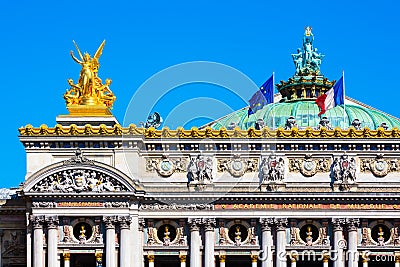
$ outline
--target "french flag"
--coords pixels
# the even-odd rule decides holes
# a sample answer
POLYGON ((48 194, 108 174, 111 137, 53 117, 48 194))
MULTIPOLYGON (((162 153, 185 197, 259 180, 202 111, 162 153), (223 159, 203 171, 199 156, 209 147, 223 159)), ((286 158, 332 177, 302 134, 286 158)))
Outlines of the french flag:
POLYGON ((316 100, 316 104, 319 106, 320 110, 318 116, 320 116, 326 112, 328 110, 335 107, 336 106, 344 104, 344 75, 342 75, 342 76, 335 84, 335 85, 324 94, 320 95, 316 100))

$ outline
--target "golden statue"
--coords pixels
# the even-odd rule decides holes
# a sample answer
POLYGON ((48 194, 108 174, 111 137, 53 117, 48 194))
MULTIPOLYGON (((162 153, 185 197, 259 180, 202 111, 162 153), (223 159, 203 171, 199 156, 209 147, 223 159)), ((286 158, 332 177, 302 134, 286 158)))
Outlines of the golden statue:
POLYGON ((72 79, 68 79, 69 88, 64 95, 64 98, 71 115, 111 115, 110 110, 116 98, 110 89, 111 79, 106 79, 106 83, 104 85, 98 75, 98 70, 100 66, 99 59, 102 53, 105 43, 105 39, 99 47, 92 58, 86 51, 83 56, 77 44, 73 41, 80 58, 75 57, 73 51, 70 52, 72 59, 76 62, 81 65, 82 68, 80 72, 80 76, 77 84, 76 85, 72 79))

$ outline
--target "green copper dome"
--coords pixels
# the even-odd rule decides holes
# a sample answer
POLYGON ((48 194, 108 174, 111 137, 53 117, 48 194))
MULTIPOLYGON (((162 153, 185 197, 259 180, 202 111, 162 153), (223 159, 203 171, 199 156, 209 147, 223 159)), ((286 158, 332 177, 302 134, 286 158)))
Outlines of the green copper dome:
MULTIPOLYGON (((279 127, 288 128, 296 127, 300 129, 310 127, 315 129, 321 126, 328 128, 333 128, 338 127, 342 129, 346 129, 353 125, 357 130, 366 127, 370 129, 376 129, 381 126, 384 128, 390 129, 395 127, 400 128, 400 120, 383 112, 377 110, 348 97, 345 98, 344 104, 335 107, 327 110, 322 116, 322 119, 318 116, 320 109, 316 103, 316 99, 320 96, 324 94, 334 86, 335 81, 330 81, 321 74, 320 67, 323 56, 313 45, 314 38, 311 27, 306 27, 303 39, 303 47, 298 49, 296 54, 292 54, 293 61, 297 70, 294 75, 286 81, 281 81, 276 86, 280 95, 275 95, 275 102, 264 106, 265 100, 252 106, 252 111, 255 113, 248 116, 249 107, 244 108, 206 125, 202 127, 209 126, 216 130, 218 130, 223 127, 230 129, 237 127, 245 130, 251 127, 260 128, 265 126, 271 129, 275 129, 279 127)), ((342 76, 343 87, 344 89, 344 77, 342 76)))
MULTIPOLYGON (((285 127, 286 121, 291 115, 296 121, 297 125, 300 129, 308 127, 317 128, 321 119, 318 116, 319 108, 314 101, 303 101, 285 102, 269 104, 248 117, 248 108, 243 108, 209 124, 214 129, 220 129, 221 127, 230 128, 236 126, 242 129, 247 129, 250 127, 256 127, 257 120, 262 119, 266 127, 271 128, 285 127)), ((390 129, 394 127, 400 128, 400 120, 370 107, 360 105, 350 100, 349 103, 330 109, 322 116, 330 120, 330 124, 333 128, 338 127, 345 129, 350 127, 352 122, 357 118, 361 123, 361 128, 367 127, 371 129, 376 129, 384 122, 390 129)))

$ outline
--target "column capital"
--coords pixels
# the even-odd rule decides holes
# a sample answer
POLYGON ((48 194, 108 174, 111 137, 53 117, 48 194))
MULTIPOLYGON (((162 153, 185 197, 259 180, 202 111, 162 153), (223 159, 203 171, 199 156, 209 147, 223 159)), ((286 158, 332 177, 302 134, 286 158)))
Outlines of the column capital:
POLYGON ((251 262, 257 262, 258 260, 259 255, 257 254, 252 254, 250 255, 251 259, 251 262))
POLYGON ((187 255, 185 254, 179 254, 179 259, 181 263, 186 262, 187 255))
POLYGON ((64 261, 70 261, 70 253, 69 252, 65 252, 64 251, 63 256, 64 261))
POLYGON ((344 218, 333 218, 332 220, 333 228, 333 232, 338 231, 342 231, 343 229, 343 227, 346 223, 346 219, 344 218))
POLYGON ((147 258, 149 262, 154 262, 155 258, 154 254, 147 254, 147 258))
POLYGON ((330 254, 326 253, 324 254, 323 255, 322 261, 325 263, 329 262, 330 256, 330 254))
POLYGON ((267 218, 260 218, 259 223, 260 221, 261 226, 261 230, 264 231, 270 231, 272 226, 274 225, 274 219, 270 217, 265 217, 267 218))
POLYGON ((44 215, 31 215, 30 218, 30 222, 31 220, 34 229, 37 229, 42 228, 45 221, 45 219, 44 215))
POLYGON ((121 229, 129 229, 130 227, 131 222, 131 218, 128 214, 128 216, 118 216, 118 221, 121 229))
POLYGON ((100 262, 101 264, 102 261, 103 253, 99 252, 95 252, 95 257, 97 262, 99 263, 100 262))
POLYGON ((189 218, 188 221, 189 227, 190 225, 190 230, 191 232, 195 231, 199 231, 199 227, 203 224, 203 220, 200 218, 189 218))
POLYGON ((286 218, 275 218, 274 221, 275 226, 277 231, 282 231, 286 230, 286 228, 288 224, 288 219, 286 218))
POLYGON ((216 226, 216 219, 214 218, 203 218, 202 222, 204 225, 204 230, 207 231, 214 231, 214 230, 216 226))
POLYGON ((219 254, 218 258, 219 256, 219 262, 225 262, 226 260, 226 254, 219 254))
POLYGON ((105 224, 106 229, 110 229, 115 228, 115 224, 117 220, 116 216, 103 216, 103 221, 105 224))
POLYGON ((357 227, 358 227, 360 222, 359 218, 346 218, 346 222, 347 230, 350 231, 357 231, 357 227))
POLYGON ((45 217, 45 221, 47 225, 48 229, 57 229, 57 228, 59 224, 58 216, 54 216, 56 215, 52 216, 47 216, 45 217))

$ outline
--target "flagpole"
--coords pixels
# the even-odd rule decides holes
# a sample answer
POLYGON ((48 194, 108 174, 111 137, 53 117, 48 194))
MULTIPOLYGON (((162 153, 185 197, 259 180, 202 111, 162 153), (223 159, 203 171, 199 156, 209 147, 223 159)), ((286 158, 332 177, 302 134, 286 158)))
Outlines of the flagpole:
POLYGON ((272 92, 273 96, 273 100, 271 104, 273 105, 272 108, 272 116, 273 114, 272 121, 272 129, 276 128, 275 127, 275 115, 273 110, 274 108, 274 94, 275 78, 275 73, 273 70, 272 77, 273 80, 272 81, 273 94, 272 92))
POLYGON ((346 119, 345 115, 346 113, 345 106, 346 106, 345 103, 345 81, 344 70, 342 70, 343 86, 343 112, 344 126, 345 124, 346 119))

